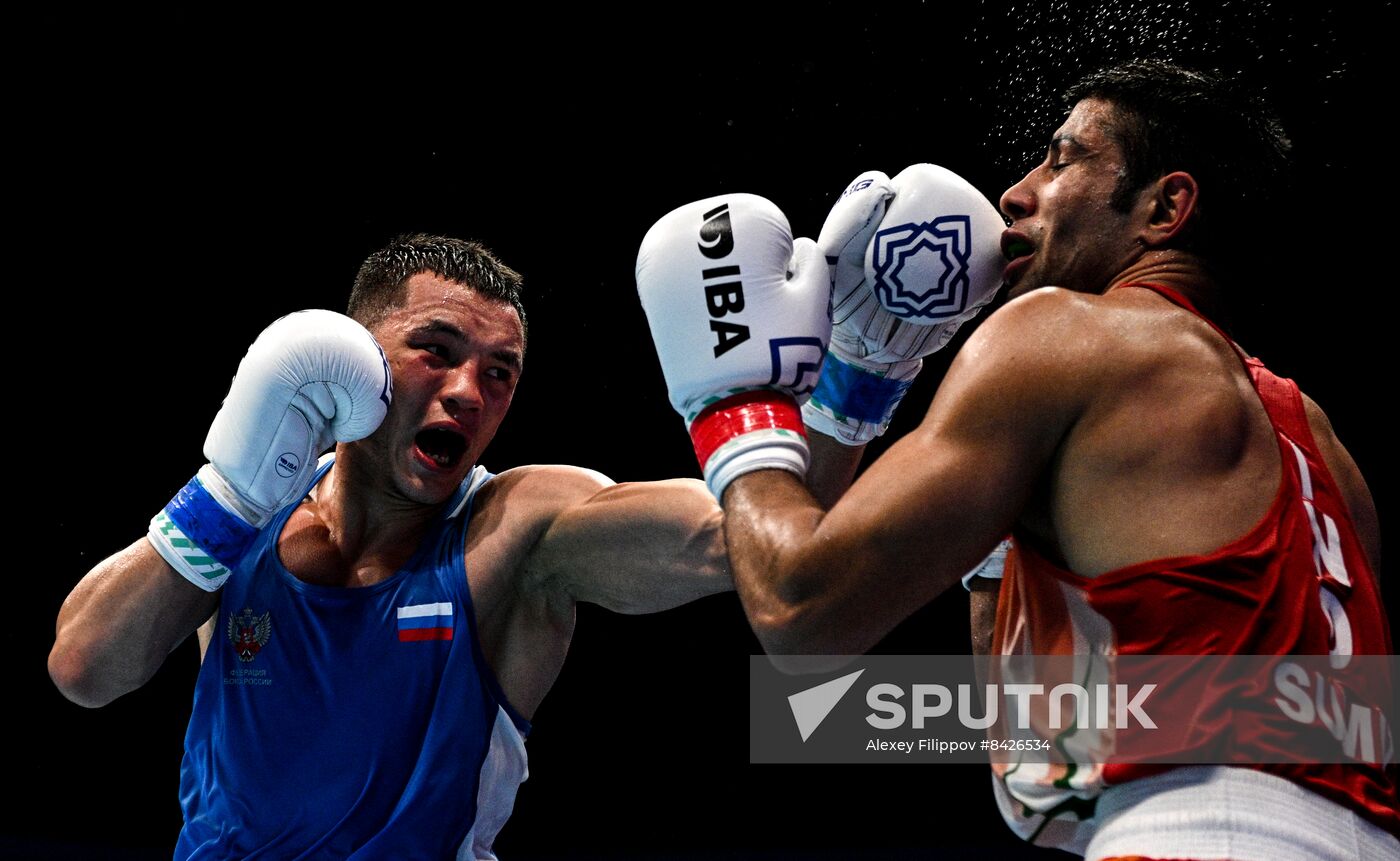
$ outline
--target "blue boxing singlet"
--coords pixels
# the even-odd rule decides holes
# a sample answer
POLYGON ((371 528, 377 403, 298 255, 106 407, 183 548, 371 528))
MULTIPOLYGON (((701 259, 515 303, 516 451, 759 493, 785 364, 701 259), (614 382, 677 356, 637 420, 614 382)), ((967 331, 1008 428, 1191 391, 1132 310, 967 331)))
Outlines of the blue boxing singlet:
POLYGON ((181 772, 181 802, 185 819, 174 858, 381 859, 491 859, 491 842, 509 814, 517 786, 526 777, 523 738, 529 724, 509 707, 480 650, 465 569, 465 539, 473 495, 490 475, 477 466, 432 527, 412 558, 388 580, 363 588, 324 587, 301 582, 281 564, 276 542, 296 505, 286 507, 263 529, 250 553, 224 586, 217 624, 198 679, 181 772))

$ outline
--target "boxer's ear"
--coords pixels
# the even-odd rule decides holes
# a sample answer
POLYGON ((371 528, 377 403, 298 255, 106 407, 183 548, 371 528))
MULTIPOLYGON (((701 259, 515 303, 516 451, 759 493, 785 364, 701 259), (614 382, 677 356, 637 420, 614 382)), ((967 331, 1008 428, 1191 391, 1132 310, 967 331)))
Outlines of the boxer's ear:
POLYGON ((1195 179, 1188 173, 1177 171, 1163 176, 1150 185, 1139 202, 1146 210, 1140 238, 1148 248, 1163 246, 1181 234, 1189 227, 1197 211, 1199 196, 1199 188, 1195 179))

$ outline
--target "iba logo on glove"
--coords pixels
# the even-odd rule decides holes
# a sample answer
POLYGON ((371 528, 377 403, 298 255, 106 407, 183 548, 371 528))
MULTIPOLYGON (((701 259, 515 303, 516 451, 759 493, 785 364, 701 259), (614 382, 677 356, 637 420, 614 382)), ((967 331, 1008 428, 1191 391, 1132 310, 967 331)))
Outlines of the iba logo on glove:
POLYGON ((971 220, 968 215, 950 215, 937 218, 930 222, 906 224, 878 231, 872 246, 872 264, 874 272, 874 291, 881 304, 892 313, 904 319, 933 323, 958 316, 966 310, 970 288, 969 267, 971 220))
POLYGON ((300 467, 300 459, 291 451, 285 452, 278 456, 275 464, 275 468, 278 474, 284 478, 288 478, 295 474, 300 467))
MULTIPOLYGON (((732 313, 737 314, 745 308, 740 266, 730 265, 703 269, 702 276, 710 320, 709 325, 716 338, 713 355, 717 358, 750 338, 749 326, 719 319, 732 313)), ((718 260, 727 256, 733 251, 734 241, 728 203, 704 213, 698 248, 707 259, 718 260)))
MULTIPOLYGON (((716 359, 751 338, 750 327, 724 317, 740 314, 745 308, 744 285, 740 265, 724 265, 702 269, 710 328, 716 340, 713 350, 716 359)), ((815 387, 826 347, 820 339, 811 337, 785 337, 768 339, 772 371, 769 385, 782 386, 799 396, 810 393, 815 387)), ((702 254, 710 260, 722 260, 734 250, 735 244, 729 204, 724 203, 704 213, 697 246, 702 254)))

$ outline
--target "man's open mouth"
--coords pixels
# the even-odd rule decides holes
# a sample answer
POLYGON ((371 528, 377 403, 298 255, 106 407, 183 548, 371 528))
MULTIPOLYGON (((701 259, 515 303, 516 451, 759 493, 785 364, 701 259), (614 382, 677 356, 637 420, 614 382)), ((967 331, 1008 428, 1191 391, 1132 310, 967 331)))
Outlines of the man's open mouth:
POLYGON ((467 440, 460 432, 445 428, 430 428, 419 432, 414 439, 417 450, 441 469, 451 469, 457 466, 466 452, 467 440))
POLYGON ((1016 237, 1003 239, 1002 246, 1002 252, 1006 260, 1010 261, 1029 254, 1033 252, 1033 247, 1029 241, 1016 237))

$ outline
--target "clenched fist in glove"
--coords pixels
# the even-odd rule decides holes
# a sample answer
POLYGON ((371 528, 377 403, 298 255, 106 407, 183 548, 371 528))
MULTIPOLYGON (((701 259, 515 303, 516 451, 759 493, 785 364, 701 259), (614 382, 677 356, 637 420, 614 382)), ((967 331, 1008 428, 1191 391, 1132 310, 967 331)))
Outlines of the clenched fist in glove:
POLYGON ((799 407, 815 385, 829 334, 829 270, 811 239, 793 239, 787 219, 773 203, 754 195, 734 194, 710 198, 678 208, 657 222, 642 241, 635 270, 638 290, 657 349, 673 406, 685 420, 709 489, 722 501, 724 490, 735 477, 754 470, 777 467, 805 477, 809 457, 799 407))
POLYGON ((942 348, 963 324, 996 296, 1004 263, 999 244, 1004 222, 991 203, 971 185, 952 172, 932 164, 916 164, 891 179, 877 170, 857 176, 834 206, 821 231, 818 244, 833 270, 833 326, 831 345, 819 385, 802 412, 807 426, 849 445, 863 444, 884 432, 897 405, 922 366, 922 358, 942 348))

